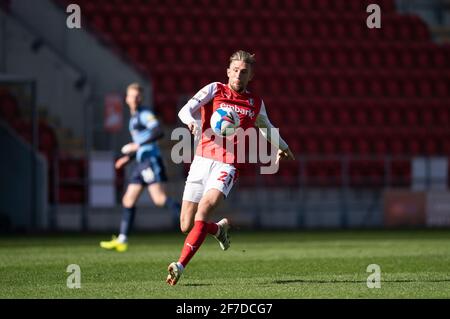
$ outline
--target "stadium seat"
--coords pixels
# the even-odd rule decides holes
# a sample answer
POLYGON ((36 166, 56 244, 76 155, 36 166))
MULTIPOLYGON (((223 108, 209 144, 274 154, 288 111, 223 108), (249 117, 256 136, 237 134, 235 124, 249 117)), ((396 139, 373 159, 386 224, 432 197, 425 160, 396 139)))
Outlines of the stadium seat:
POLYGON ((411 127, 415 127, 418 126, 419 122, 419 120, 417 112, 413 109, 409 109, 407 110, 406 111, 406 125, 411 128, 411 127))
POLYGON ((389 183, 393 186, 400 187, 407 187, 411 185, 411 162, 407 160, 396 160, 392 162, 391 161, 390 170, 390 175, 391 183, 389 183))
POLYGON ((128 18, 127 25, 127 30, 134 33, 138 33, 142 31, 143 27, 141 23, 141 21, 139 17, 135 16, 131 16, 128 18))
POLYGON ((405 147, 405 143, 403 141, 400 137, 395 137, 391 139, 390 138, 390 143, 389 147, 390 151, 389 151, 391 155, 396 156, 404 156, 406 153, 405 147))
POLYGON ((380 136, 381 137, 376 138, 373 145, 374 154, 379 156, 383 156, 387 154, 388 154, 388 148, 386 139, 380 136))
POLYGON ((0 117, 4 119, 5 121, 10 123, 16 119, 20 116, 20 113, 18 105, 16 98, 12 95, 8 93, 5 93, 0 95, 0 117))
POLYGON ((123 17, 119 15, 113 15, 109 21, 109 23, 110 31, 114 34, 118 34, 122 32, 125 28, 125 22, 123 17))

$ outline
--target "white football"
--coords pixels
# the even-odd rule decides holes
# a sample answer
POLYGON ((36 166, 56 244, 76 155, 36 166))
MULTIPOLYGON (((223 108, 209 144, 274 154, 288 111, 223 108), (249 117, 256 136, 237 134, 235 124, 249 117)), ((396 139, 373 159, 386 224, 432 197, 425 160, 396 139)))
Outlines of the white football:
POLYGON ((239 127, 240 123, 239 115, 233 109, 226 107, 220 107, 212 114, 210 122, 211 127, 216 134, 222 136, 228 136, 234 134, 235 130, 239 127))

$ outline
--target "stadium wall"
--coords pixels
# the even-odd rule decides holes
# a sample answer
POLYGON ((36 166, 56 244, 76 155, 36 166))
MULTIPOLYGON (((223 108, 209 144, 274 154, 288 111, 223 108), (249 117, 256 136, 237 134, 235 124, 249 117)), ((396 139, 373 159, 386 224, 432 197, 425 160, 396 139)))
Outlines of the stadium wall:
POLYGON ((2 60, 5 61, 2 71, 7 74, 11 74, 35 79, 37 88, 36 93, 37 105, 39 109, 45 109, 51 117, 56 118, 63 127, 71 129, 73 133, 79 136, 83 135, 83 110, 84 92, 76 88, 75 85, 81 74, 68 65, 65 60, 59 56, 47 46, 43 45, 38 36, 25 27, 18 21, 9 15, 4 14, 0 9, 1 24, 4 26, 2 32, 4 36, 1 41, 4 48, 2 60))
POLYGON ((29 144, 22 141, 4 122, 0 120, 0 144, 2 148, 7 150, 7 156, 0 157, 0 191, 0 231, 39 229, 45 229, 48 227, 47 192, 47 164, 45 159, 37 153, 34 153, 29 144), (35 170, 36 177, 34 186, 32 177, 33 165, 35 170))

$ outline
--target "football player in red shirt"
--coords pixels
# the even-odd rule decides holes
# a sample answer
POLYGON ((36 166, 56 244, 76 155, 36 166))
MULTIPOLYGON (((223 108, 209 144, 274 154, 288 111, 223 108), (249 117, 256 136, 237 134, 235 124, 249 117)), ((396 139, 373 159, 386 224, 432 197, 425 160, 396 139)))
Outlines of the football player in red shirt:
POLYGON ((208 233, 212 235, 219 241, 220 247, 224 250, 228 249, 230 245, 228 234, 229 221, 225 218, 216 223, 209 221, 213 211, 229 193, 235 180, 237 163, 236 156, 217 141, 209 129, 210 118, 214 111, 220 107, 232 108, 239 115, 240 127, 244 130, 254 127, 263 128, 260 132, 271 144, 278 148, 277 161, 281 159, 295 159, 286 142, 279 136, 278 131, 270 130, 273 126, 268 119, 264 103, 261 98, 257 97, 247 90, 247 86, 253 75, 255 60, 254 55, 241 50, 232 54, 227 72, 228 80, 227 84, 216 82, 209 84, 200 90, 180 111, 178 115, 182 122, 187 125, 192 134, 196 135, 201 134, 201 141, 197 147, 196 154, 190 168, 184 191, 180 222, 181 232, 188 233, 178 262, 172 262, 168 268, 167 284, 175 285, 189 261, 198 250, 208 233), (201 114, 201 123, 197 116, 201 114))

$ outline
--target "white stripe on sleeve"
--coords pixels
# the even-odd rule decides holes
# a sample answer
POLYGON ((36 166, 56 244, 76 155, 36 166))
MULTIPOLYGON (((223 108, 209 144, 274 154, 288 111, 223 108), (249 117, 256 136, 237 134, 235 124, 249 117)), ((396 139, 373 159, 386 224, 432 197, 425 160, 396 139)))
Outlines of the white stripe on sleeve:
POLYGON ((178 116, 183 123, 187 125, 195 121, 202 120, 199 113, 200 108, 209 102, 214 96, 216 92, 217 88, 217 81, 209 84, 204 87, 193 96, 182 108, 179 112, 178 116))

